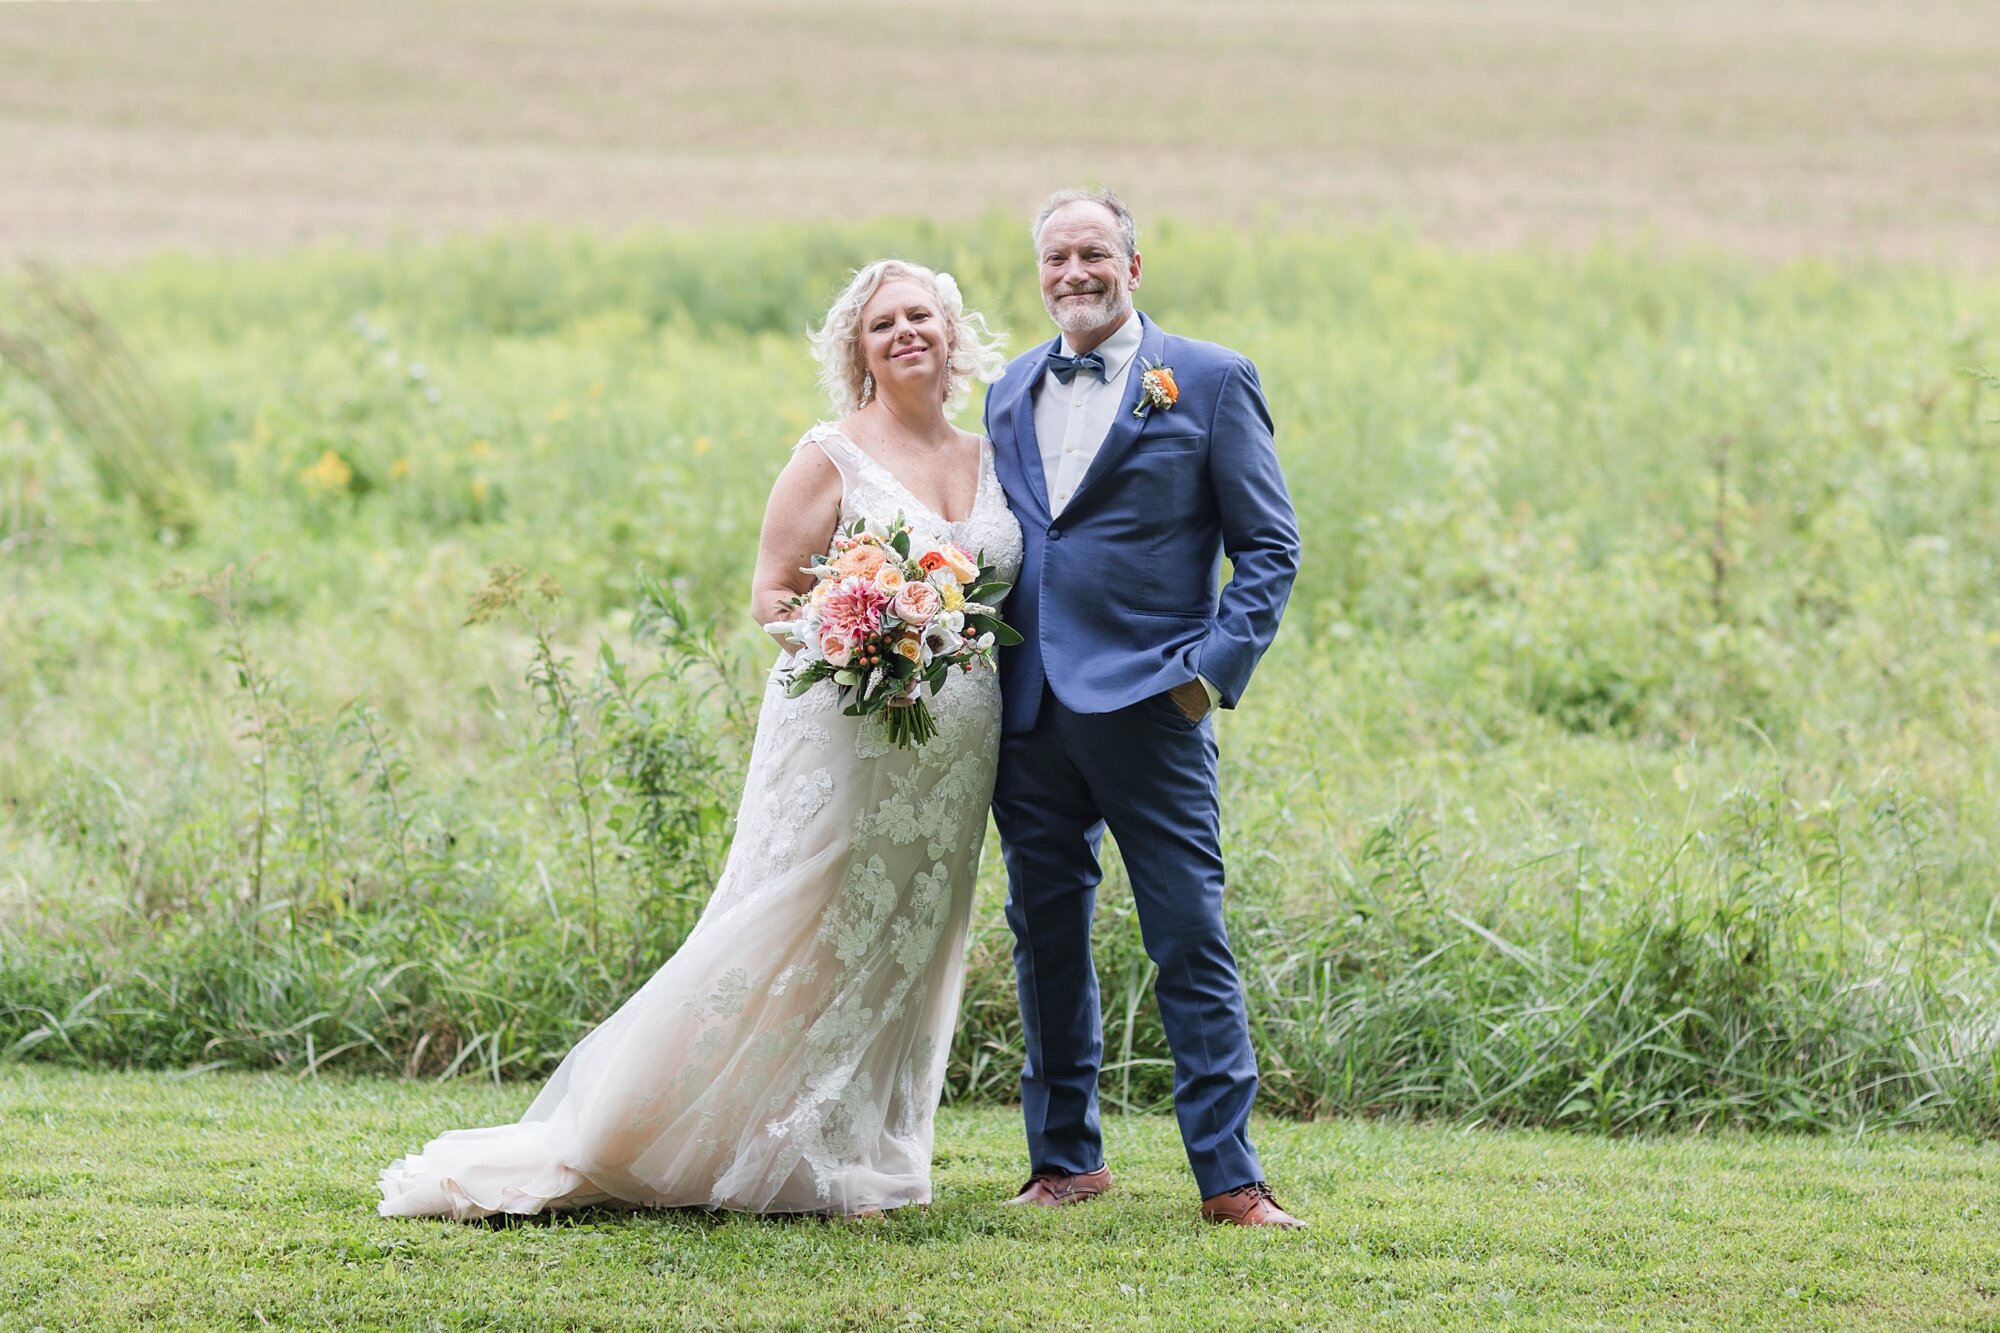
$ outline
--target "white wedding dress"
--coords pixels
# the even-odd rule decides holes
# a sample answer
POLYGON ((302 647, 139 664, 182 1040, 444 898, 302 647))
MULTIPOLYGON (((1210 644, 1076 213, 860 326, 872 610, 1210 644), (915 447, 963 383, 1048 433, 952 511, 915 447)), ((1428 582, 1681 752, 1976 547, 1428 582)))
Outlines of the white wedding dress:
MULTIPOLYGON (((844 716, 830 681, 790 700, 778 680, 782 655, 766 685, 734 842, 715 893, 686 941, 629 1000, 570 1051, 516 1124, 448 1132, 382 1170, 380 1214, 465 1219, 595 1205, 716 1207, 749 1211, 848 1213, 928 1201, 934 1115, 961 994, 967 926, 997 760, 1000 696, 993 672, 955 673, 933 701, 937 737, 912 751, 891 746, 881 719, 844 716)), ((799 442, 823 449, 843 477, 842 521, 905 515, 918 542, 952 540, 1014 579, 1023 547, 984 441, 976 503, 965 520, 945 522, 833 426, 819 425, 799 442)))

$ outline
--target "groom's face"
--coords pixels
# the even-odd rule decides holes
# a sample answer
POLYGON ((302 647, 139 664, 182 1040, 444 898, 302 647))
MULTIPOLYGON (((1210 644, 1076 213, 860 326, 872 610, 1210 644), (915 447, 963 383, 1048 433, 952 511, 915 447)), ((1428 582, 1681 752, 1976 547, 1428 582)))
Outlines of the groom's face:
POLYGON ((1061 207, 1045 222, 1039 242, 1040 280, 1045 306, 1054 322, 1073 339, 1121 324, 1131 308, 1131 294, 1139 284, 1141 262, 1139 254, 1127 254, 1111 211, 1093 202, 1081 201, 1061 207))

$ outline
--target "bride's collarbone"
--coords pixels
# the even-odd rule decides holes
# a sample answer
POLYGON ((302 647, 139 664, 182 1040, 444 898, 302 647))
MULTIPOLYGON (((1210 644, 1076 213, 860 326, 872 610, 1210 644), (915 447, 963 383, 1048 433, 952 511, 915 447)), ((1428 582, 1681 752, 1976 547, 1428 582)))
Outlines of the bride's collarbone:
POLYGON ((951 523, 965 523, 974 513, 985 480, 982 438, 954 427, 954 440, 938 445, 912 445, 881 432, 853 432, 844 424, 835 428, 864 458, 886 474, 891 481, 934 516, 951 523), (965 470, 968 455, 972 463, 969 481, 965 470), (912 483, 935 483, 922 488, 912 483), (957 511, 960 518, 947 517, 957 511))

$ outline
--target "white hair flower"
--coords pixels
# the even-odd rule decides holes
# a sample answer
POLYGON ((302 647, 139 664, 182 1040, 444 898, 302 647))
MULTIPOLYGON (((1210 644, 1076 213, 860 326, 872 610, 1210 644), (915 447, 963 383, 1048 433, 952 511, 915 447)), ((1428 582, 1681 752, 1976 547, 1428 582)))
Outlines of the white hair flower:
POLYGON ((938 270, 935 275, 935 285, 941 299, 950 313, 957 314, 965 308, 961 292, 953 276, 948 271, 938 270))

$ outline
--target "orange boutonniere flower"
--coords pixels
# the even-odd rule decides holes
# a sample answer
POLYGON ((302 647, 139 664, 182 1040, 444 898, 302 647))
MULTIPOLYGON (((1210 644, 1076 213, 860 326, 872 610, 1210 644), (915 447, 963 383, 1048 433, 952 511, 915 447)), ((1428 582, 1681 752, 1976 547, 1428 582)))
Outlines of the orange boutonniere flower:
POLYGON ((1144 419, 1153 409, 1166 410, 1172 408, 1178 401, 1180 394, 1173 370, 1163 364, 1155 364, 1145 368, 1142 374, 1140 400, 1133 414, 1144 419))

